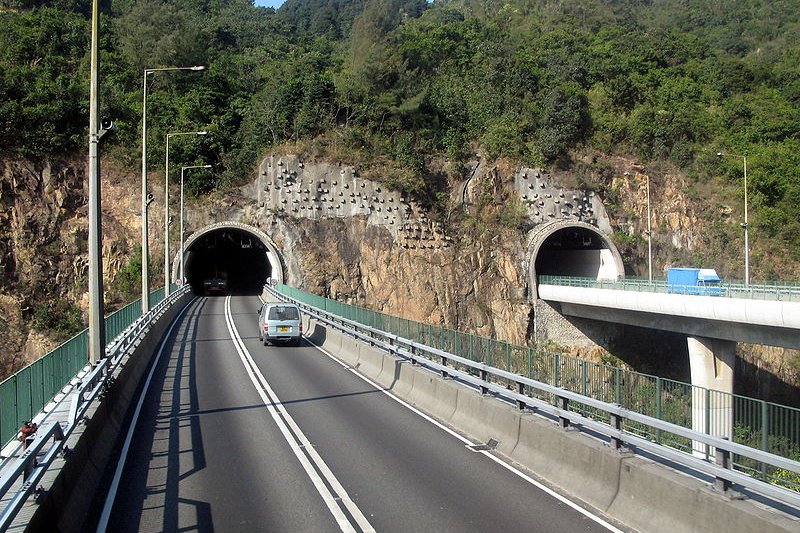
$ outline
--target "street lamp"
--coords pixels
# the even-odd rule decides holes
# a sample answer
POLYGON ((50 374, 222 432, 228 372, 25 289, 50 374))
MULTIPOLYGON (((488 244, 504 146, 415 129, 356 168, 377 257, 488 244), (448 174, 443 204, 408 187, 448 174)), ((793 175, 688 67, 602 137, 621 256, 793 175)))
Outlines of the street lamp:
POLYGON ((742 226, 744 229, 744 234, 745 240, 744 244, 745 264, 745 287, 749 287, 750 273, 749 262, 749 233, 748 210, 748 198, 747 175, 747 160, 746 156, 734 154, 727 154, 722 152, 718 152, 716 157, 735 157, 743 159, 744 189, 744 222, 742 226))
POLYGON ((165 215, 164 222, 165 226, 164 251, 164 284, 165 289, 164 297, 168 296, 170 292, 169 254, 170 247, 169 246, 169 170, 169 139, 173 136, 196 135, 207 135, 208 131, 195 131, 191 132, 186 132, 168 133, 166 136, 166 151, 165 174, 165 215))
POLYGON ((181 245, 180 246, 180 267, 179 278, 182 285, 184 282, 184 268, 185 264, 184 237, 184 172, 189 169, 200 168, 211 168, 211 165, 196 165, 194 166, 188 166, 182 167, 181 172, 180 216, 180 226, 179 230, 180 234, 179 237, 181 245))
POLYGON ((142 221, 142 285, 141 308, 143 315, 149 311, 149 261, 148 238, 147 207, 148 209, 147 192, 147 180, 146 137, 147 81, 148 75, 155 72, 166 71, 188 70, 197 71, 205 70, 206 66, 191 66, 189 67, 168 67, 148 69, 144 68, 143 83, 143 103, 142 126, 142 182, 141 199, 142 221))
MULTIPOLYGON (((646 187, 647 209, 647 227, 646 234, 648 238, 648 262, 649 282, 653 283, 652 254, 652 242, 651 219, 650 187, 649 175, 646 175, 646 187)), ((622 174, 629 177, 630 173, 626 171, 622 174)))
POLYGON ((652 257, 652 242, 651 219, 650 189, 650 184, 649 175, 650 174, 646 175, 647 199, 647 226, 648 248, 648 263, 649 277, 649 281, 651 284, 653 280, 652 257))
POLYGON ((98 114, 98 92, 99 0, 93 0, 92 5, 91 43, 90 54, 90 90, 88 176, 89 186, 88 211, 89 225, 89 247, 88 251, 89 269, 89 313, 88 335, 89 363, 94 364, 105 357, 104 310, 102 274, 102 248, 99 159, 99 142, 100 138, 98 114))

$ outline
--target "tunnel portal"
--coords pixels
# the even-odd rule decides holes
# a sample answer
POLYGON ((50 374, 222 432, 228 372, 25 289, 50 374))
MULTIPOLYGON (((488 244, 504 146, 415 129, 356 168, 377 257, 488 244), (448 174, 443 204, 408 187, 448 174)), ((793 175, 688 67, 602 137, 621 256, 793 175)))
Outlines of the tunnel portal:
MULTIPOLYGON (((186 242, 184 274, 185 280, 191 287, 195 294, 226 294, 245 295, 260 294, 264 285, 270 277, 282 283, 283 275, 279 253, 269 238, 257 229, 238 223, 221 223, 205 228, 191 236, 186 242)), ((178 278, 180 254, 178 254, 173 272, 173 280, 178 278)))
POLYGON ((535 299, 539 276, 564 276, 614 280, 624 277, 624 268, 621 257, 613 242, 595 227, 584 223, 572 221, 557 221, 541 226, 534 234, 529 245, 529 283, 533 290, 532 295, 535 299))

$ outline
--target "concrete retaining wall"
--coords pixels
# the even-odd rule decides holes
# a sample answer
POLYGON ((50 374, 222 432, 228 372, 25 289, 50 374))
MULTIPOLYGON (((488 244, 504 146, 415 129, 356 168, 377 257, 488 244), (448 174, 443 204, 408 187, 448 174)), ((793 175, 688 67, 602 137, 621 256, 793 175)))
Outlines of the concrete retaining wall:
POLYGON ((125 435, 133 402, 162 336, 174 318, 193 296, 189 293, 179 300, 157 320, 129 357, 114 383, 108 390, 104 398, 87 417, 85 427, 75 431, 67 444, 72 450, 43 501, 32 518, 26 531, 43 531, 78 532, 83 530, 88 516, 109 462, 125 435))
POLYGON ((402 362, 380 349, 366 345, 311 320, 312 340, 369 378, 443 422, 481 442, 493 439, 499 441, 497 451, 575 498, 630 527, 641 531, 672 533, 798 532, 800 520, 757 505, 748 500, 732 500, 712 490, 709 485, 643 458, 618 452, 607 445, 574 430, 564 430, 552 422, 528 412, 524 413, 510 405, 467 388, 407 362, 402 362))

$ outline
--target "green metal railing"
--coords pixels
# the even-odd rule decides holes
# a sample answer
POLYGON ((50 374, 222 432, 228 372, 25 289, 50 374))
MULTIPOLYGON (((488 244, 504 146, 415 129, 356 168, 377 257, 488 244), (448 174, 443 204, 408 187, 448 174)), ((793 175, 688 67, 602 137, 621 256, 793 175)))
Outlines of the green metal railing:
MULTIPOLYGON (((538 283, 542 285, 550 285, 606 289, 639 292, 694 294, 699 288, 692 286, 677 286, 669 290, 666 281, 637 278, 626 278, 618 280, 599 280, 595 278, 543 275, 538 277, 538 283)), ((733 298, 782 301, 800 301, 800 282, 767 282, 747 285, 737 282, 725 282, 706 289, 709 295, 733 298)))
MULTIPOLYGON (((43 409, 88 362, 88 330, 83 330, 69 340, 0 383, 0 444, 4 446, 15 437, 20 426, 25 421, 30 420, 43 409)), ((105 340, 107 344, 132 323, 141 315, 140 299, 105 317, 105 340)), ((154 305, 163 300, 165 290, 161 288, 150 293, 150 302, 154 305)))
MULTIPOLYGON (((800 409, 698 387, 691 384, 627 370, 609 365, 495 340, 438 326, 413 321, 332 300, 280 284, 275 287, 284 295, 349 320, 460 356, 596 399, 621 405, 629 410, 692 429, 692 403, 699 398, 706 407, 705 420, 711 420, 710 406, 724 403, 733 407, 733 440, 738 443, 796 460, 800 460, 800 409)), ((735 466, 752 474, 795 490, 800 490, 800 479, 785 472, 767 469, 764 465, 739 462, 735 466)), ((627 422, 626 429, 650 440, 691 453, 692 441, 664 434, 650 427, 627 422)), ((570 401, 569 409, 607 423, 606 414, 594 413, 591 407, 570 401)), ((534 394, 539 399, 554 403, 555 398, 534 394)))

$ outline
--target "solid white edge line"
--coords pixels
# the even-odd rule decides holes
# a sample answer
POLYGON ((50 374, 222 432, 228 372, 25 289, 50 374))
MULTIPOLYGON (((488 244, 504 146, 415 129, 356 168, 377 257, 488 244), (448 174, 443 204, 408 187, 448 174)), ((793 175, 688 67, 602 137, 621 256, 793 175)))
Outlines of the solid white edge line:
POLYGON ((341 516, 345 523, 336 520, 342 528, 348 527, 352 531, 352 524, 342 512, 335 499, 308 461, 310 459, 331 487, 361 529, 366 532, 375 531, 367 519, 352 500, 349 495, 286 409, 264 376, 260 371, 240 336, 234 322, 230 309, 230 297, 227 298, 225 309, 225 317, 231 337, 248 374, 269 411, 288 443, 304 467, 331 511, 335 517, 341 516))
POLYGON ((120 456, 111 485, 108 492, 97 528, 97 533, 105 533, 115 500, 120 481, 139 416, 155 370, 159 363, 168 339, 170 338, 173 330, 190 307, 196 307, 199 303, 198 299, 190 305, 186 305, 174 319, 166 335, 162 338, 156 358, 152 364, 147 378, 140 395, 137 405, 130 423, 129 428, 120 456))
MULTIPOLYGON (((574 509, 590 519, 614 533, 626 533, 605 520, 539 482, 520 470, 509 464, 487 451, 480 451, 481 454, 487 457, 554 498, 574 509)), ((347 365, 319 345, 309 343, 314 347, 349 371, 419 416, 467 445, 475 445, 471 441, 392 393, 369 378, 361 374, 351 366, 347 365)))

